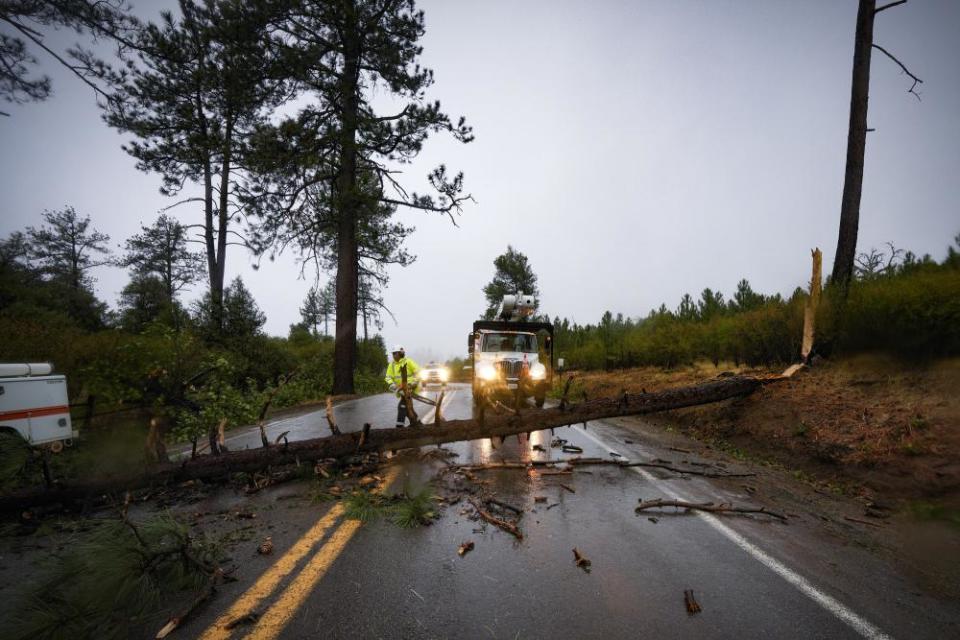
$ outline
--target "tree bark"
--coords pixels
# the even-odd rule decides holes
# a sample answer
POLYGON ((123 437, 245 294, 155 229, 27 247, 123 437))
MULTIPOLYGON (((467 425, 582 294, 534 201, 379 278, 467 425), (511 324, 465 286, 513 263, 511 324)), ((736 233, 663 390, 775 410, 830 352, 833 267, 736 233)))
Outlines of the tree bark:
POLYGON ((845 291, 852 276, 856 251, 861 197, 862 191, 867 123, 870 70, 876 0, 860 0, 856 27, 846 164, 837 247, 832 275, 832 283, 845 291))
POLYGON ((354 394, 354 372, 356 363, 357 307, 359 277, 358 272, 357 219, 359 205, 357 195, 357 158, 356 137, 359 115, 359 78, 361 49, 357 17, 352 3, 347 3, 346 18, 343 37, 344 47, 344 70, 341 80, 342 113, 341 152, 338 180, 338 255, 333 385, 332 394, 354 394))
POLYGON ((377 429, 293 442, 285 445, 204 456, 180 462, 161 465, 139 475, 98 479, 51 491, 31 491, 0 497, 0 512, 54 503, 74 501, 111 492, 187 480, 209 480, 240 472, 249 473, 273 466, 348 456, 360 453, 395 450, 492 437, 502 437, 619 416, 640 415, 721 401, 750 394, 766 382, 753 377, 736 376, 696 385, 652 393, 626 394, 614 398, 596 399, 562 409, 530 410, 519 415, 487 415, 486 419, 455 420, 419 428, 397 429, 377 429))

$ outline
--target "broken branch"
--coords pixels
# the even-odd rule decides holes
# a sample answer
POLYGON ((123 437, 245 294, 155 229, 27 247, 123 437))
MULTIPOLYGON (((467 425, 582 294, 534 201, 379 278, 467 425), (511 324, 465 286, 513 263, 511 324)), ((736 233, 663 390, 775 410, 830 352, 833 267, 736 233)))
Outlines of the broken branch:
POLYGON ((519 540, 523 540, 523 534, 516 525, 496 517, 483 509, 478 503, 471 498, 468 500, 481 518, 487 522, 511 534, 519 540))
POLYGON ((635 507, 635 512, 639 513, 648 509, 672 506, 673 507, 717 513, 729 512, 747 514, 759 514, 768 515, 786 522, 788 517, 775 511, 768 510, 766 507, 735 507, 731 504, 727 503, 723 503, 716 505, 710 502, 706 503, 693 503, 677 500, 669 500, 657 499, 646 501, 641 499, 639 506, 635 507))

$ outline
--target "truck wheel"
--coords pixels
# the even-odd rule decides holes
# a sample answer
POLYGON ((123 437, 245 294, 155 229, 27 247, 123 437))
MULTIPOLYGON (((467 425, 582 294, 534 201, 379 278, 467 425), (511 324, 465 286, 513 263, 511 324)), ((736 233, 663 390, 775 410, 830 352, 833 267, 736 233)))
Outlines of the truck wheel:
POLYGON ((545 401, 545 396, 538 395, 536 396, 535 397, 535 404, 537 408, 543 408, 545 401))

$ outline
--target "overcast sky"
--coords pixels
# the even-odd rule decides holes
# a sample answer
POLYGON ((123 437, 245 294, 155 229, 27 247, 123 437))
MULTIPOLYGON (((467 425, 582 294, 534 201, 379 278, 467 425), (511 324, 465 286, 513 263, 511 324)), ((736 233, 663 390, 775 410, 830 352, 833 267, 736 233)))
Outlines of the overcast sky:
MULTIPOLYGON (((418 261, 406 269, 393 269, 385 299, 398 321, 386 320, 385 338, 423 360, 464 354, 471 323, 485 307, 481 288, 493 275, 492 260, 510 244, 527 255, 539 279, 543 312, 595 323, 607 309, 635 317, 711 286, 729 296, 740 278, 748 278, 756 291, 789 293, 809 276, 809 249, 822 247, 828 273, 835 248, 844 168, 856 1, 518 1, 457 2, 434 0, 419 3, 426 13, 423 63, 436 71, 432 93, 452 116, 465 115, 477 136, 469 145, 433 138, 415 165, 405 167, 406 185, 422 189, 426 172, 440 162, 463 172, 477 203, 466 206, 456 228, 444 217, 409 211, 400 215, 418 228, 407 245, 418 261)), ((877 16, 874 38, 923 79, 921 103, 906 93, 911 81, 878 51, 873 56, 868 140, 859 241, 861 251, 888 242, 940 258, 960 225, 960 1, 914 0, 877 16)), ((0 237, 38 222, 43 210, 72 205, 119 244, 171 202, 159 194, 160 176, 140 173, 120 147, 122 138, 101 122, 91 90, 38 53, 56 93, 45 103, 3 108, 13 116, 0 119, 0 237)), ((294 254, 252 270, 252 258, 237 247, 227 258, 228 279, 241 274, 267 315, 267 332, 285 336, 313 279, 300 280, 294 254)), ((113 303, 128 278, 121 269, 98 269, 98 294, 113 303)), ((133 0, 140 15, 154 16, 160 3, 133 0)), ((202 212, 181 207, 176 213, 183 222, 197 222, 202 212)))

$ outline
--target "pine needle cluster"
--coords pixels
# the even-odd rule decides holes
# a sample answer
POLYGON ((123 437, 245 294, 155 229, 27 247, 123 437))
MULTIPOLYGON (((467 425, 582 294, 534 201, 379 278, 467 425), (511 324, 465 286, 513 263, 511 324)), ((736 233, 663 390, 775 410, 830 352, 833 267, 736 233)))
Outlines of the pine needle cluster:
POLYGON ((194 538, 184 524, 164 515, 136 525, 125 519, 105 520, 83 535, 66 540, 62 552, 51 556, 40 569, 36 578, 21 588, 9 615, 0 624, 0 636, 12 640, 94 638, 108 639, 130 637, 132 630, 146 623, 163 623, 165 603, 185 591, 196 591, 207 581, 220 552, 218 546, 207 538, 194 538))

